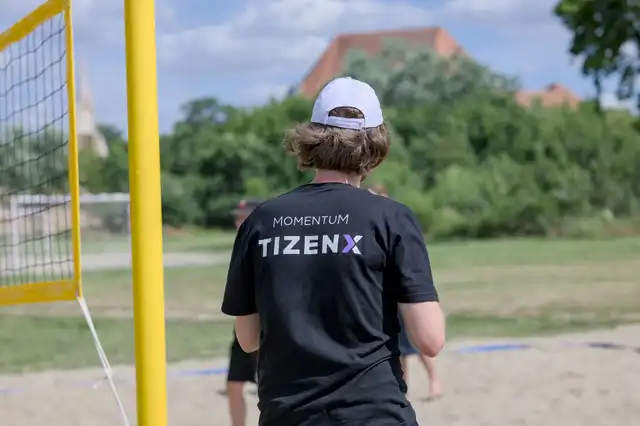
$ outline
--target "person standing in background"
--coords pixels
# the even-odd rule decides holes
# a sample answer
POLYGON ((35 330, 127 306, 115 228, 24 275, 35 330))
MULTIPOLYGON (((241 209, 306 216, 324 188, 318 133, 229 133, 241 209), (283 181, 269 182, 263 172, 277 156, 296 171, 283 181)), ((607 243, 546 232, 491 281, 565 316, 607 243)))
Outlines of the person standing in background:
MULTIPOLYGON (((226 387, 226 393, 228 397, 229 410, 231 419, 232 426, 245 426, 246 422, 247 412, 246 403, 244 393, 246 382, 256 383, 257 353, 246 353, 240 346, 234 330, 233 339, 230 349, 230 357, 226 387)), ((233 212, 235 220, 235 226, 238 230, 243 222, 251 213, 263 200, 256 199, 240 200, 238 207, 233 212)))
MULTIPOLYGON (((408 381, 408 360, 410 356, 417 355, 420 361, 427 371, 429 382, 429 386, 428 393, 426 397, 426 401, 431 401, 442 396, 442 386, 440 378, 436 369, 434 359, 419 352, 410 341, 401 316, 399 314, 399 319, 401 326, 401 330, 399 338, 399 347, 401 354, 401 363, 405 378, 405 381, 408 381)), ((385 187, 379 184, 374 184, 369 188, 369 192, 382 196, 388 197, 388 193, 385 187)))

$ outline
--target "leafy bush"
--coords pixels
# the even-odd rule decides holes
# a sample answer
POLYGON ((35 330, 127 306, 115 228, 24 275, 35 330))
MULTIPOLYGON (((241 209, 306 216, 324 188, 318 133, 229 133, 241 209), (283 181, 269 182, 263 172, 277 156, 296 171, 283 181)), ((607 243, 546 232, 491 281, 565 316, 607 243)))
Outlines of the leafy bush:
MULTIPOLYGON (((466 57, 442 58, 430 51, 391 43, 375 58, 356 52, 348 59, 345 74, 371 82, 381 95, 394 140, 390 157, 364 183, 384 183, 391 195, 411 207, 428 233, 438 238, 461 237, 481 238, 505 235, 549 235, 582 236, 629 232, 613 225, 621 221, 633 227, 638 222, 624 219, 640 215, 640 144, 633 118, 623 113, 600 113, 588 103, 575 111, 563 108, 519 107, 512 93, 519 87, 516 79, 498 74, 466 57)), ((242 109, 224 105, 213 98, 196 99, 184 105, 181 118, 170 133, 161 138, 164 220, 171 225, 232 226, 230 212, 239 199, 249 196, 272 197, 310 180, 311 174, 299 171, 294 160, 286 157, 281 145, 285 129, 309 118, 312 105, 309 99, 293 96, 252 109, 242 109)), ((112 154, 105 160, 82 154, 83 187, 91 191, 124 191, 127 184, 126 144, 118 131, 108 128, 106 133, 112 154)), ((16 187, 30 177, 5 172, 0 179, 0 186, 16 187)), ((32 151, 37 144, 24 143, 22 148, 32 151)), ((38 173, 61 173, 54 169, 38 173)))

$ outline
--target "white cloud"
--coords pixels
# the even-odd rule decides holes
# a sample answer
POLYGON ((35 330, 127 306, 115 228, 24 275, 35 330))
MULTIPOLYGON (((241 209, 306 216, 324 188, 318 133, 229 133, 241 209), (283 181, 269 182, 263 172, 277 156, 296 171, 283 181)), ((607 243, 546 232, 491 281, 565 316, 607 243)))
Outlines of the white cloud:
MULTIPOLYGON (((119 45, 124 44, 124 37, 125 33, 124 24, 124 2, 121 0, 74 0, 73 7, 73 14, 75 30, 77 35, 75 39, 81 42, 116 44, 119 45)), ((160 25, 172 21, 175 16, 175 11, 169 4, 170 0, 156 0, 156 16, 157 24, 160 25)))
POLYGON ((476 24, 483 22, 490 23, 499 23, 501 28, 529 26, 536 26, 543 22, 549 21, 552 16, 552 11, 557 0, 451 0, 446 5, 443 11, 449 15, 464 19, 473 19, 473 23, 476 24))
POLYGON ((43 1, 39 0, 0 0, 0 5, 4 11, 7 11, 13 13, 26 13, 31 10, 36 8, 43 1))
POLYGON ((453 0, 448 2, 445 9, 453 13, 469 15, 485 15, 489 17, 495 17, 496 14, 510 14, 522 7, 526 0, 453 0))
POLYGON ((624 55, 631 58, 637 58, 640 53, 636 44, 631 42, 627 42, 622 46, 621 50, 624 55))
POLYGON ((267 72, 311 65, 326 47, 332 36, 340 32, 353 32, 423 25, 428 24, 430 15, 425 9, 414 6, 406 1, 396 1, 392 6, 383 0, 269 0, 252 0, 244 10, 229 21, 218 25, 208 25, 161 34, 159 38, 159 50, 160 60, 168 64, 189 67, 206 65, 208 69, 233 72, 254 69, 267 72))
POLYGON ((451 0, 444 7, 441 14, 441 19, 454 24, 471 26, 478 33, 485 33, 485 37, 491 38, 493 42, 478 45, 473 53, 476 58, 496 69, 527 78, 536 78, 543 74, 548 74, 551 79, 557 79, 559 75, 577 73, 577 66, 572 64, 568 52, 570 41, 570 34, 552 12, 557 0, 451 0))
MULTIPOLYGON (((74 18, 84 22, 93 20, 93 25, 97 25, 103 19, 96 19, 105 17, 103 14, 106 12, 106 17, 111 15, 113 11, 122 11, 122 2, 116 2, 109 0, 73 0, 72 9, 74 14, 74 18)), ((42 0, 0 0, 0 6, 4 11, 8 11, 13 19, 17 20, 31 12, 44 2, 42 0)))
MULTIPOLYGON (((124 39, 124 12, 122 0, 73 0, 72 7, 75 38, 77 43, 88 44, 121 44, 124 39)), ((8 12, 2 16, 0 27, 10 25, 25 16, 41 4, 44 0, 0 0, 0 10, 8 12)), ((159 22, 170 21, 174 16, 174 11, 169 4, 169 0, 161 0, 156 2, 156 14, 159 22)))
MULTIPOLYGON (((449 30, 475 58, 502 72, 521 75, 527 87, 536 89, 555 80, 570 85, 580 79, 577 67, 568 65, 569 34, 551 12, 556 0, 449 0, 442 2, 420 2, 408 0, 240 0, 234 7, 238 12, 218 24, 212 14, 217 9, 226 9, 215 17, 223 15, 231 6, 202 5, 202 0, 188 0, 182 3, 171 0, 156 0, 158 39, 158 53, 162 84, 188 88, 161 99, 162 108, 176 110, 184 95, 215 94, 242 104, 257 104, 272 96, 279 97, 289 89, 280 83, 294 84, 315 61, 336 34, 439 25, 449 30)), ((124 97, 123 0, 73 0, 77 56, 79 62, 88 61, 91 68, 98 109, 122 111, 122 105, 106 108, 102 103, 116 103, 110 96, 119 89, 124 97)), ((43 0, 0 0, 0 27, 8 25, 38 5, 43 0)))
POLYGON ((279 100, 285 97, 291 86, 284 84, 277 84, 273 85, 267 84, 256 84, 248 87, 240 91, 238 98, 239 101, 246 104, 253 105, 257 103, 262 102, 266 99, 273 98, 279 100))
MULTIPOLYGON (((552 12, 557 0, 452 0, 443 8, 442 17, 460 24, 469 24, 479 31, 483 29, 490 33, 497 34, 502 36, 507 47, 521 44, 521 51, 526 52, 527 46, 534 46, 543 47, 550 51, 557 50, 558 45, 568 46, 569 40, 569 34, 552 12)), ((527 57, 526 53, 520 56, 527 57)))
POLYGON ((620 100, 615 93, 607 92, 609 93, 603 93, 600 97, 600 103, 603 108, 608 109, 625 109, 631 112, 637 112, 637 107, 635 102, 635 98, 630 99, 626 100, 620 100))

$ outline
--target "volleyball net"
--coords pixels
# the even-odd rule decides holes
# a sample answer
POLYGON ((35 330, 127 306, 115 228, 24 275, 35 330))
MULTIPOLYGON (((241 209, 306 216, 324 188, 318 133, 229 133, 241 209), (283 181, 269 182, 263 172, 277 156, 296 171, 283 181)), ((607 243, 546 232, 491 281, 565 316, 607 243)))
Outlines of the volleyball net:
POLYGON ((68 1, 52 0, 43 4, 0 35, 0 305, 6 305, 73 300, 81 296, 79 241, 77 151, 75 131, 75 105, 70 7, 68 1))
POLYGON ((115 387, 110 366, 95 329, 87 304, 82 294, 80 254, 80 238, 78 148, 75 118, 74 55, 70 0, 48 0, 8 29, 0 34, 0 306, 46 302, 77 300, 91 332, 99 358, 118 405, 123 424, 128 426, 129 422, 115 387))

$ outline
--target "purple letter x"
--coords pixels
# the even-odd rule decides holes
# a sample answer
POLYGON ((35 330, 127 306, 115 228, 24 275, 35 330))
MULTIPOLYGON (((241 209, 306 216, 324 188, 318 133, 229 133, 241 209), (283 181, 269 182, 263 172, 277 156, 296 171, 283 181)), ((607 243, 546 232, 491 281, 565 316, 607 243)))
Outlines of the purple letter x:
POLYGON ((351 251, 355 254, 362 254, 357 246, 357 243, 362 239, 362 235, 357 235, 353 237, 352 237, 348 234, 343 234, 344 237, 347 242, 347 244, 343 250, 342 253, 347 253, 351 251))

